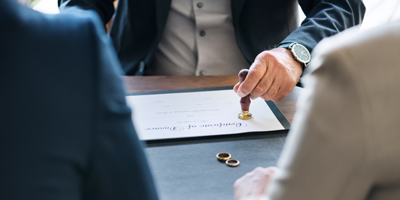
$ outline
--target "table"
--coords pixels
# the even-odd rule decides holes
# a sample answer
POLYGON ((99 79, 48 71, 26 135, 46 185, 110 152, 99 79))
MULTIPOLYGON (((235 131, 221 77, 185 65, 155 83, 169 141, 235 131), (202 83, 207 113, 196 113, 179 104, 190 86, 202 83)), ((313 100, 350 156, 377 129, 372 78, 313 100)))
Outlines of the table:
MULTIPOLYGON (((198 199, 204 200, 233 199, 233 185, 234 181, 246 173, 258 166, 265 167, 275 165, 279 157, 283 147, 287 133, 282 131, 276 133, 256 135, 241 137, 207 139, 201 140, 175 141, 158 144, 149 144, 145 150, 156 184, 159 196, 161 200, 181 200, 198 199), (220 152, 227 152, 231 153, 233 158, 240 160, 241 164, 237 167, 229 167, 217 160, 215 156, 220 152)), ((238 82, 237 76, 129 76, 123 77, 126 93, 163 90, 183 89, 228 86, 232 86, 238 82)), ((302 89, 296 87, 287 97, 276 103, 288 120, 292 122, 295 111, 295 104, 302 89)))

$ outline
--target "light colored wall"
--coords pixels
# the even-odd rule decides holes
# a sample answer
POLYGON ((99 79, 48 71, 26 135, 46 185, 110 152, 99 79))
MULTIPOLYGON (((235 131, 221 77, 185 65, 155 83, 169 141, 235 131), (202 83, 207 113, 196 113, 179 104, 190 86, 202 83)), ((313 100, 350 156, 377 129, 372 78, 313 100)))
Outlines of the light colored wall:
POLYGON ((392 21, 400 20, 400 0, 365 0, 363 1, 366 6, 366 13, 363 24, 362 25, 360 31, 364 31, 375 27, 392 21))

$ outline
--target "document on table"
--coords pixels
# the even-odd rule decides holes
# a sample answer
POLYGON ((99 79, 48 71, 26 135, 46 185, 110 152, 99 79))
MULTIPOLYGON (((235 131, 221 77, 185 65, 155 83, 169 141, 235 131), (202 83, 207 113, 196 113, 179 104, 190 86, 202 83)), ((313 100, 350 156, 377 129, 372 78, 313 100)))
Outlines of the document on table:
POLYGON ((133 110, 133 119, 138 135, 141 140, 158 140, 222 135, 243 133, 248 132, 263 132, 270 131, 285 130, 289 128, 290 124, 272 101, 268 103, 260 98, 251 101, 250 108, 253 118, 249 120, 239 120, 238 115, 241 111, 240 102, 240 97, 231 89, 220 89, 207 91, 173 92, 154 94, 127 94, 126 99, 128 104, 133 110), (271 110, 271 105, 276 108, 271 110), (278 117, 275 113, 278 112, 278 117))

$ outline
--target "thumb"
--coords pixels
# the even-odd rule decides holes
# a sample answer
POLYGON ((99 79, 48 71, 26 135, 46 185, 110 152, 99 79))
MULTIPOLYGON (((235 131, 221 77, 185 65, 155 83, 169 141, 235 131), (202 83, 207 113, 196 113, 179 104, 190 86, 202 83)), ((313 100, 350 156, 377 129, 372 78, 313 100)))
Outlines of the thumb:
POLYGON ((240 85, 239 81, 233 88, 233 90, 236 94, 240 85))

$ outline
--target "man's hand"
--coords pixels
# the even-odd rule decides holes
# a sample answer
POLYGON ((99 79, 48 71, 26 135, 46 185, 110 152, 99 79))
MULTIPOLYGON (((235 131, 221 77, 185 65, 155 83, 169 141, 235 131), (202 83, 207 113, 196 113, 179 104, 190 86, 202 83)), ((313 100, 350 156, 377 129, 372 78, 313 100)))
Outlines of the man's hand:
POLYGON ((246 174, 242 177, 235 181, 234 186, 234 200, 259 200, 266 196, 267 190, 270 180, 271 176, 279 170, 278 168, 274 167, 263 168, 261 167, 257 167, 252 171, 246 174))
POLYGON ((291 92, 299 80, 302 73, 302 64, 296 61, 289 50, 284 48, 278 48, 261 52, 256 58, 254 62, 250 67, 247 77, 244 82, 235 84, 234 90, 241 98, 249 94, 251 99, 254 99, 260 97, 266 100, 271 100, 276 102, 284 98, 287 94, 291 92))

